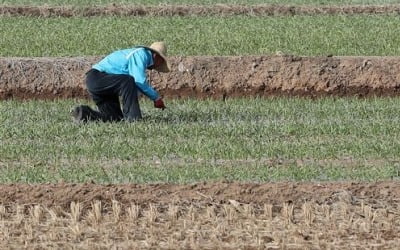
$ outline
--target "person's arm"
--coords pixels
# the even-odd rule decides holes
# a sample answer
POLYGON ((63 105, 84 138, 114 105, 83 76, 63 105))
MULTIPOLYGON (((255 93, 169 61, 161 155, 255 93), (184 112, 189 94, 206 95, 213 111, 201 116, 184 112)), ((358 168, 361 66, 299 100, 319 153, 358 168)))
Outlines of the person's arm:
POLYGON ((129 60, 128 65, 129 74, 134 77, 136 86, 140 89, 141 92, 154 101, 161 99, 157 91, 149 85, 147 78, 146 71, 147 67, 151 66, 153 63, 152 53, 144 48, 142 49, 138 49, 127 59, 129 60))

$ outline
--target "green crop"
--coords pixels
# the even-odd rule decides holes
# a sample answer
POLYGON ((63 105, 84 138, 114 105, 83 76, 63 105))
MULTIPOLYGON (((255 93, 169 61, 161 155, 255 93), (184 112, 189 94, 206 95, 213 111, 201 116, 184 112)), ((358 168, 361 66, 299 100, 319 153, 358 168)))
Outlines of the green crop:
POLYGON ((128 182, 173 182, 182 183, 211 180, 268 181, 293 180, 297 181, 366 180, 380 180, 399 177, 400 167, 400 113, 399 109, 400 99, 334 99, 330 98, 317 100, 297 99, 229 99, 225 101, 199 100, 165 100, 168 108, 164 111, 154 109, 149 101, 142 101, 145 120, 134 123, 92 123, 84 125, 73 124, 69 116, 69 109, 80 102, 76 100, 42 101, 0 101, 0 182, 54 182, 61 181, 82 182, 87 181, 119 183, 128 182))
POLYGON ((345 5, 356 4, 360 4, 364 5, 369 4, 393 4, 398 3, 398 0, 221 0, 217 1, 209 0, 117 0, 115 1, 105 0, 35 0, 1 0, 0 4, 15 5, 41 5, 45 4, 50 5, 71 5, 80 6, 101 5, 105 5, 114 3, 121 4, 140 4, 147 5, 170 4, 182 4, 205 5, 220 3, 225 4, 241 4, 245 5, 254 4, 280 4, 303 5, 337 5, 341 4, 345 5))
POLYGON ((342 16, 295 16, 273 17, 247 17, 243 16, 227 17, 146 17, 137 18, 119 17, 61 18, 0 17, 0 23, 8 29, 0 29, 0 56, 69 56, 104 55, 116 49, 129 47, 140 44, 148 45, 154 41, 163 40, 167 42, 170 54, 183 56, 192 55, 237 55, 260 54, 274 54, 278 51, 289 54, 312 56, 319 55, 400 55, 400 24, 400 16, 396 15, 384 16, 342 16))

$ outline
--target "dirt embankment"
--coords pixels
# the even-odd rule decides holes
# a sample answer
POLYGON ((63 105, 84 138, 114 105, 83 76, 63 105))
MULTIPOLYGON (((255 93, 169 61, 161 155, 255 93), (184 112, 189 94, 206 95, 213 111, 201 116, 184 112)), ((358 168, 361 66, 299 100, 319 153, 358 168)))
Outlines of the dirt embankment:
POLYGON ((119 185, 79 184, 48 184, 38 185, 20 184, 0 185, 1 193, 0 204, 4 205, 21 204, 40 204, 47 207, 60 206, 64 208, 69 208, 71 201, 79 202, 88 207, 96 199, 104 204, 110 204, 112 199, 117 200, 124 205, 129 205, 133 203, 140 204, 199 203, 203 204, 212 203, 218 204, 233 200, 248 204, 264 204, 281 205, 285 203, 300 205, 307 201, 311 201, 321 204, 331 204, 339 201, 359 204, 362 200, 366 203, 380 205, 385 204, 398 205, 400 198, 400 182, 389 182, 365 183, 334 182, 330 183, 304 183, 288 182, 257 184, 251 183, 217 182, 199 183, 187 185, 169 184, 123 184, 119 185))
MULTIPOLYGON (((199 57, 171 57, 172 72, 164 74, 150 72, 149 77, 153 85, 164 97, 178 98, 182 97, 201 98, 219 98, 245 96, 306 96, 310 97, 329 96, 400 96, 400 57, 308 57, 286 56, 251 56, 217 57, 197 56, 199 57)), ((45 98, 49 99, 73 97, 87 97, 84 81, 86 71, 90 69, 91 65, 101 59, 101 57, 79 58, 0 58, 0 99, 17 98, 45 98)))
POLYGON ((218 15, 222 16, 237 15, 265 16, 286 15, 305 15, 328 14, 400 14, 400 5, 360 5, 328 6, 304 6, 282 5, 255 5, 251 6, 245 5, 225 5, 223 4, 198 6, 200 5, 170 5, 148 6, 122 5, 115 5, 85 7, 63 6, 12 6, 4 5, 0 6, 0 15, 15 16, 59 17, 90 16, 105 16, 109 15, 118 16, 201 16, 218 15))

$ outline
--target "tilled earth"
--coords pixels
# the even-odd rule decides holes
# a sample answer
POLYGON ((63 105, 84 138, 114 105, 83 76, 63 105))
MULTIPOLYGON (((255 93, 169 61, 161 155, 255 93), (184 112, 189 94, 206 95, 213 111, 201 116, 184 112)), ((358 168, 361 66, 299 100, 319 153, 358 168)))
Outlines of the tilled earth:
POLYGON ((108 204, 112 198, 124 204, 129 204, 133 202, 139 204, 155 203, 160 204, 193 202, 206 204, 211 203, 223 203, 231 199, 250 204, 269 204, 280 205, 286 202, 296 205, 300 205, 307 201, 313 201, 319 204, 330 204, 342 200, 352 204, 358 204, 362 201, 368 204, 380 207, 389 206, 398 206, 400 199, 400 183, 396 181, 386 182, 339 182, 303 183, 293 182, 261 183, 211 182, 197 183, 188 185, 168 184, 133 184, 105 185, 88 183, 84 184, 73 184, 69 183, 34 185, 26 184, 18 184, 0 185, 1 191, 0 203, 4 205, 19 204, 42 204, 48 208, 57 205, 67 209, 72 201, 79 202, 87 206, 94 200, 98 200, 108 204))
POLYGON ((35 248, 58 247, 92 248, 103 249, 117 246, 124 249, 133 248, 175 248, 272 249, 278 248, 297 249, 313 249, 337 247, 342 249, 372 247, 390 249, 396 248, 400 242, 397 236, 400 232, 399 183, 389 181, 373 183, 298 183, 290 182, 258 184, 224 182, 200 183, 185 185, 163 184, 135 184, 113 185, 81 184, 48 184, 40 185, 14 184, 1 186, 2 195, 0 205, 0 245, 14 248, 29 247, 35 248))
POLYGON ((112 4, 114 5, 84 7, 62 6, 22 6, 4 5, 0 6, 0 15, 15 16, 60 17, 89 16, 104 16, 108 15, 119 16, 205 16, 216 15, 220 16, 237 15, 265 16, 284 15, 304 15, 327 14, 396 14, 400 13, 400 5, 355 5, 333 6, 307 6, 285 5, 229 5, 223 4, 199 6, 200 5, 166 5, 150 6, 124 5, 112 4))
MULTIPOLYGON (((172 71, 164 74, 149 71, 149 78, 152 84, 164 97, 221 98, 244 96, 306 96, 310 97, 329 96, 398 96, 400 92, 400 57, 338 57, 334 56, 304 57, 285 55, 273 56, 220 56, 170 57, 172 71)), ((73 97, 88 97, 84 82, 86 73, 95 62, 102 57, 48 58, 16 58, 2 57, 0 61, 0 98, 45 98, 49 99, 73 97)))

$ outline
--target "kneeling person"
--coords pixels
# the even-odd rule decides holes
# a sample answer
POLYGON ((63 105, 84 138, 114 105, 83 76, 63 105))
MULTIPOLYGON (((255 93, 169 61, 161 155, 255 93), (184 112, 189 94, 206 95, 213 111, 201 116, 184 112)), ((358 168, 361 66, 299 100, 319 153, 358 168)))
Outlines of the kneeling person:
POLYGON ((142 118, 138 97, 138 90, 152 100, 156 108, 162 109, 166 108, 162 99, 156 90, 149 85, 146 74, 146 69, 153 69, 162 72, 169 72, 170 70, 166 57, 166 45, 162 42, 155 42, 150 47, 138 46, 133 48, 116 51, 110 54, 93 66, 86 74, 86 84, 88 92, 98 108, 98 112, 85 105, 81 105, 73 109, 72 116, 76 122, 99 121, 121 121, 119 120, 134 121, 142 118), (123 110, 122 111, 119 98, 121 97, 123 110))

